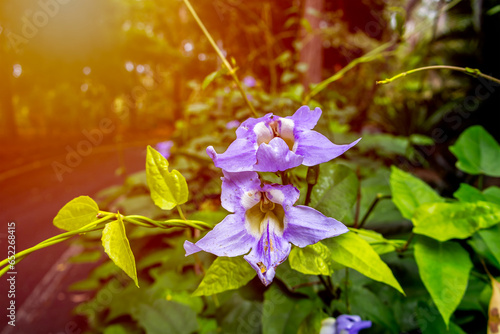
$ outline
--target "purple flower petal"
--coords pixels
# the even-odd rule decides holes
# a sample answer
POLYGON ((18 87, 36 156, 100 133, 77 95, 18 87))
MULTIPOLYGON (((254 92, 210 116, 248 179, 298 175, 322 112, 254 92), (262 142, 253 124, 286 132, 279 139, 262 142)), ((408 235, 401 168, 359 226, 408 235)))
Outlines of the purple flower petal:
POLYGON ((310 108, 306 106, 301 106, 291 117, 285 117, 293 120, 297 127, 309 130, 314 128, 318 121, 322 113, 321 108, 315 108, 314 110, 310 110, 310 108))
POLYGON ((345 314, 338 317, 336 322, 337 332, 340 333, 345 330, 349 334, 357 334, 362 329, 368 328, 372 325, 371 321, 362 321, 360 317, 356 315, 347 315, 345 314))
POLYGON ((275 224, 268 218, 266 230, 265 230, 257 244, 248 255, 244 256, 245 259, 256 271, 263 284, 267 286, 271 283, 275 275, 275 268, 284 261, 285 261, 289 254, 291 249, 290 243, 283 239, 279 232, 275 230, 275 224))
POLYGON ((224 208, 230 212, 234 212, 239 209, 247 209, 257 204, 260 200, 260 191, 257 190, 260 188, 260 182, 257 172, 246 172, 234 173, 223 171, 224 176, 222 179, 221 203, 224 208))
POLYGON ((267 198, 273 202, 281 205, 286 210, 293 206, 298 199, 299 199, 300 193, 298 189, 291 185, 266 184, 264 184, 262 189, 266 194, 267 198))
POLYGON ((361 138, 347 145, 338 145, 334 144, 327 138, 318 132, 310 130, 305 130, 296 132, 296 139, 298 143, 296 154, 304 157, 302 164, 308 166, 312 166, 329 161, 339 156, 357 143, 361 138))
POLYGON ((169 141, 165 141, 157 143, 156 146, 157 151, 163 156, 167 159, 169 158, 171 153, 170 153, 172 146, 173 148, 174 142, 170 140, 169 141))
POLYGON ((233 120, 226 123, 226 129, 230 129, 237 128, 240 124, 241 123, 237 120, 233 120))
POLYGON ((201 250, 220 256, 231 256, 229 257, 239 256, 247 253, 256 241, 254 237, 247 233, 244 222, 245 218, 244 215, 238 214, 230 214, 220 223, 216 225, 212 231, 208 232, 206 236, 193 245, 185 243, 184 247, 186 251, 186 256, 201 250))
POLYGON ((291 168, 299 166, 302 162, 303 158, 291 151, 285 141, 281 138, 275 137, 268 144, 262 143, 259 147, 256 154, 256 158, 257 162, 254 167, 254 171, 271 172, 284 171, 291 168))
POLYGON ((256 162, 256 147, 255 143, 252 143, 246 139, 236 139, 223 154, 217 154, 213 147, 209 146, 207 149, 207 153, 212 159, 216 167, 232 172, 249 171, 253 170, 253 166, 256 162))
POLYGON ((318 211, 312 208, 304 206, 297 206, 295 207, 290 207, 286 214, 286 228, 284 232, 284 237, 289 241, 295 245, 302 248, 308 245, 314 244, 321 240, 339 235, 348 232, 347 226, 332 218, 327 217, 318 211))

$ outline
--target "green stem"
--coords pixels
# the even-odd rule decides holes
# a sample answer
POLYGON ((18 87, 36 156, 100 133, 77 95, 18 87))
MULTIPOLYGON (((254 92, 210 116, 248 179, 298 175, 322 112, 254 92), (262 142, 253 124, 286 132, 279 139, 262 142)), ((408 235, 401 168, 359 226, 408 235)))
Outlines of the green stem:
POLYGON ((180 205, 177 205, 177 209, 179 214, 182 219, 186 221, 187 220, 180 205))
POLYGON ((349 268, 346 267, 345 270, 345 291, 344 289, 345 295, 346 309, 348 314, 350 314, 351 313, 349 301, 348 292, 348 286, 349 272, 349 268))
POLYGON ((221 60, 229 72, 236 84, 240 92, 246 103, 249 107, 252 113, 255 117, 259 117, 253 106, 248 99, 246 94, 235 72, 235 71, 229 63, 217 45, 199 17, 194 9, 190 4, 189 0, 183 0, 183 1, 199 26, 207 38, 221 60))
POLYGON ((500 79, 484 74, 477 69, 459 67, 446 65, 436 65, 434 66, 428 66, 415 69, 405 72, 399 74, 389 79, 382 80, 375 83, 378 84, 386 84, 405 76, 416 72, 428 70, 441 69, 445 69, 457 71, 470 75, 475 76, 480 76, 487 79, 495 82, 500 84, 500 79))
POLYGON ((323 81, 316 85, 311 90, 302 101, 305 106, 311 99, 313 97, 324 89, 330 84, 338 80, 343 77, 345 73, 346 73, 357 65, 361 63, 369 62, 375 59, 392 46, 394 45, 394 42, 389 42, 380 46, 369 52, 363 56, 355 59, 348 64, 339 71, 332 76, 323 81))
POLYGON ((484 174, 480 174, 478 180, 478 189, 482 191, 484 186, 484 174))
POLYGON ((356 228, 362 228, 365 223, 367 220, 370 214, 374 209, 380 200, 385 199, 390 199, 391 197, 392 196, 388 195, 377 194, 376 197, 372 203, 360 222, 358 227, 356 228))
MULTIPOLYGON (((16 254, 15 260, 15 264, 19 263, 26 256, 33 252, 47 247, 67 240, 76 235, 90 232, 100 230, 108 223, 110 219, 115 218, 117 214, 101 211, 98 213, 105 216, 76 230, 63 233, 45 240, 30 248, 24 250, 16 254)), ((133 224, 145 227, 156 227, 161 228, 184 227, 189 226, 196 229, 211 229, 212 227, 208 224, 202 221, 179 219, 173 219, 165 221, 157 221, 138 215, 132 215, 130 216, 123 216, 123 220, 133 224)), ((8 263, 9 259, 8 258, 0 261, 0 277, 9 270, 10 264, 8 263)))
POLYGON ((287 171, 280 171, 281 178, 282 180, 282 184, 284 185, 288 185, 290 183, 289 180, 287 173, 287 171))
POLYGON ((399 251, 400 253, 405 252, 408 248, 414 236, 414 234, 415 233, 411 232, 409 237, 405 244, 403 246, 399 251))

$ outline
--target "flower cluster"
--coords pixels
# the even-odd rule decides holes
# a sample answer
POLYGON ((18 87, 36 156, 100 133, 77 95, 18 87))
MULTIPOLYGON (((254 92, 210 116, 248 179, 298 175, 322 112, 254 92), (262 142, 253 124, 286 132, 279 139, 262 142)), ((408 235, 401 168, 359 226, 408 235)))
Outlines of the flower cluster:
POLYGON ((232 213, 228 216, 203 238, 195 244, 185 241, 186 256, 202 250, 220 256, 238 256, 246 254, 244 258, 256 271, 263 284, 267 285, 271 283, 275 274, 275 268, 287 258, 291 249, 291 244, 302 247, 316 243, 323 239, 333 237, 349 231, 341 222, 325 216, 316 210, 306 206, 293 206, 299 197, 299 190, 292 185, 267 184, 261 181, 257 172, 272 172, 283 171, 300 165, 313 166, 330 160, 340 155, 358 142, 359 140, 347 145, 335 145, 318 132, 312 130, 321 116, 321 109, 312 110, 304 106, 297 110, 293 116, 284 118, 269 114, 257 119, 251 118, 242 123, 236 130, 237 138, 223 154, 217 154, 212 146, 207 148, 207 152, 217 166, 223 170, 221 198, 222 206, 232 213))

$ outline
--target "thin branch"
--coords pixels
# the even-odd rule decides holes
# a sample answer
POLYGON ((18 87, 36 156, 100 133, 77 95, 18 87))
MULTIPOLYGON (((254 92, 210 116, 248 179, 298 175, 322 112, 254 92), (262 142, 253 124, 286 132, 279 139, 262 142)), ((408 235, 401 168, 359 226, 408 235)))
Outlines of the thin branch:
POLYGON ((473 69, 468 67, 462 68, 464 67, 460 67, 445 65, 436 65, 434 66, 428 66, 415 69, 405 72, 399 74, 391 78, 379 81, 376 81, 376 84, 387 84, 402 77, 404 77, 409 74, 415 73, 421 71, 439 69, 445 69, 457 71, 470 75, 475 76, 473 77, 479 76, 495 82, 500 84, 500 79, 484 74, 477 69, 473 69))

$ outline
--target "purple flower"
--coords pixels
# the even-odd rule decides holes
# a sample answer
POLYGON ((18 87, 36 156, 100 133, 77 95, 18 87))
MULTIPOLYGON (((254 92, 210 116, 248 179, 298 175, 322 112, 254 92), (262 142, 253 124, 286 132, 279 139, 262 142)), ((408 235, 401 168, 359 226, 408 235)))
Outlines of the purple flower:
POLYGON ((371 321, 362 321, 360 316, 354 315, 348 315, 344 314, 336 318, 336 324, 337 334, 357 334, 361 329, 370 328, 372 324, 371 321))
POLYGON ((255 87, 256 85, 256 81, 254 77, 250 76, 246 76, 243 80, 243 84, 247 86, 248 87, 255 87))
POLYGON ((241 124, 236 131, 237 138, 223 154, 217 154, 212 146, 207 147, 207 153, 214 162, 215 166, 230 172, 253 171, 273 172, 282 171, 301 165, 312 166, 328 161, 339 156, 357 143, 360 139, 346 145, 337 145, 318 132, 311 130, 316 124, 322 112, 319 108, 310 110, 306 105, 297 110, 293 116, 281 118, 270 113, 258 119, 250 118, 241 124))
POLYGON ((233 121, 229 121, 226 125, 226 129, 230 129, 237 128, 240 124, 241 123, 237 120, 231 120, 233 121))
POLYGON ((299 199, 299 191, 291 185, 265 184, 262 187, 257 172, 232 173, 223 171, 221 201, 224 208, 233 213, 229 215, 204 237, 195 244, 186 241, 184 245, 186 256, 202 250, 221 256, 235 257, 245 254, 244 258, 256 271, 263 284, 267 285, 271 283, 275 274, 275 268, 287 258, 291 249, 291 244, 302 247, 316 243, 322 239, 334 237, 349 231, 343 224, 332 218, 327 217, 314 209, 304 206, 292 206, 299 199))
POLYGON ((157 151, 167 159, 170 157, 170 151, 174 144, 173 141, 169 140, 169 141, 160 142, 156 144, 156 147, 157 151))

